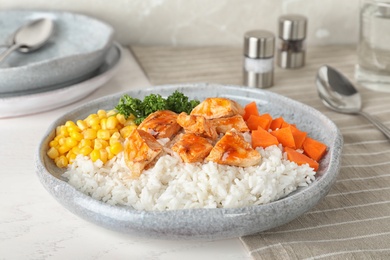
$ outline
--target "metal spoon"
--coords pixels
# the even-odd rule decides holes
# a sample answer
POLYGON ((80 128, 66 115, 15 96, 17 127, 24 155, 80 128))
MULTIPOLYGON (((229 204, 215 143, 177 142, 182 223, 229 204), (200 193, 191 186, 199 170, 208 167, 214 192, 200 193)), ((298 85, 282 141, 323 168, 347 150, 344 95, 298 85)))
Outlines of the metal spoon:
POLYGON ((24 25, 17 30, 14 35, 12 45, 8 47, 9 48, 0 55, 0 62, 2 61, 9 55, 14 51, 17 50, 21 52, 26 53, 33 51, 43 46, 47 42, 51 35, 53 31, 54 24, 52 19, 46 18, 41 18, 32 21, 24 25))
POLYGON ((320 98, 325 106, 337 112, 349 114, 355 114, 363 116, 381 131, 386 137, 390 139, 390 129, 374 117, 362 111, 362 107, 361 96, 353 85, 348 79, 335 69, 324 64, 318 71, 316 79, 316 84, 320 98))

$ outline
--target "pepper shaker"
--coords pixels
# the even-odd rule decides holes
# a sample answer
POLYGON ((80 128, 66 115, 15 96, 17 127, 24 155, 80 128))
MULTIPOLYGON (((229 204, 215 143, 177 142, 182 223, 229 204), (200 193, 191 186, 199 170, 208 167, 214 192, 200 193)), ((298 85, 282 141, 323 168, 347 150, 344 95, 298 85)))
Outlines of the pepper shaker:
POLYGON ((304 16, 300 15, 289 14, 279 17, 279 24, 278 29, 279 39, 280 43, 278 49, 277 65, 282 68, 289 69, 299 68, 305 66, 305 58, 306 46, 305 42, 307 27, 307 20, 304 16))
POLYGON ((274 59, 275 39, 274 34, 268 31, 260 30, 253 30, 245 33, 244 38, 244 85, 251 87, 262 88, 267 88, 273 86, 274 64, 274 59))

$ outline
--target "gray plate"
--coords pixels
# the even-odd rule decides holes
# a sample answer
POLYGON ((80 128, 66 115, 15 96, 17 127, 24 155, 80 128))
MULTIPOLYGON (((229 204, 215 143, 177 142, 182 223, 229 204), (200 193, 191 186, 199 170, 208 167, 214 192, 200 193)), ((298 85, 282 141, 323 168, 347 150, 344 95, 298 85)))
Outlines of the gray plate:
MULTIPOLYGON (((0 63, 0 94, 18 92, 48 87, 61 84, 65 82, 68 84, 78 82, 89 77, 102 63, 110 46, 112 45, 114 32, 112 27, 98 20, 79 14, 64 12, 13 11, 2 11, 0 14, 0 45, 7 45, 12 40, 12 36, 15 30, 28 21, 41 17, 47 17, 51 18, 55 21, 54 32, 48 43, 38 50, 34 52, 28 53, 13 52, 4 62, 0 63)), ((6 48, 0 48, 1 52, 6 48)))
POLYGON ((117 94, 99 99, 86 104, 60 117, 52 124, 44 135, 39 147, 36 161, 38 177, 50 194, 69 210, 80 217, 104 227, 129 234, 157 238, 180 239, 218 239, 242 236, 252 234, 282 225, 294 219, 307 211, 315 205, 326 195, 337 176, 340 168, 340 158, 343 140, 340 132, 333 122, 321 113, 313 108, 279 95, 268 91, 243 87, 208 84, 190 84, 186 85, 159 86, 151 88, 125 92, 130 95, 139 98, 152 93, 159 93, 164 96, 171 94, 174 90, 178 90, 193 98, 201 100, 207 97, 220 96, 231 98, 244 105, 252 101, 256 101, 261 112, 269 112, 273 117, 282 116, 288 121, 295 124, 312 137, 321 141, 328 145, 329 150, 321 162, 315 181, 307 187, 301 188, 282 199, 265 205, 225 209, 190 209, 159 212, 155 211, 141 211, 135 210, 130 207, 112 206, 92 198, 78 191, 70 185, 60 176, 63 170, 56 167, 52 160, 46 156, 49 141, 53 138, 56 125, 64 124, 68 120, 75 120, 84 118, 100 109, 112 109, 124 93, 117 94))

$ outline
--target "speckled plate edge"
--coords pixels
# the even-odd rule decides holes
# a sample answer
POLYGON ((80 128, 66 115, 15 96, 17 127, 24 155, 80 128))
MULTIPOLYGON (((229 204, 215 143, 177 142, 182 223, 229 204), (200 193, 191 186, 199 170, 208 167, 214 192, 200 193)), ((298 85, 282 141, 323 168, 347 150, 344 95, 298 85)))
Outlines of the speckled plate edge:
POLYGON ((57 87, 53 86, 46 91, 39 91, 36 93, 21 94, 16 96, 4 97, 0 94, 0 119, 3 118, 22 116, 39 113, 64 106, 82 99, 84 98, 101 87, 112 78, 115 74, 123 57, 121 44, 114 42, 106 56, 106 61, 100 66, 103 66, 96 74, 83 81, 66 86, 57 87), (116 53, 110 53, 111 51, 116 53))
POLYGON ((314 206, 328 193, 340 170, 340 160, 343 142, 342 134, 333 122, 320 112, 311 107, 277 94, 265 90, 245 88, 245 87, 200 83, 198 84, 189 84, 161 86, 119 93, 90 102, 64 115, 54 122, 49 128, 40 144, 36 158, 36 168, 37 174, 42 184, 56 200, 73 213, 100 226, 128 234, 165 239, 204 239, 208 240, 223 239, 253 234, 279 226, 296 218, 309 210, 314 206), (260 109, 265 112, 265 107, 271 103, 279 108, 271 110, 273 116, 279 115, 284 116, 292 123, 296 123, 301 128, 315 138, 325 142, 328 146, 329 150, 320 165, 316 180, 307 187, 301 188, 286 197, 274 202, 263 205, 228 209, 197 209, 157 212, 139 211, 126 207, 112 206, 94 199, 79 192, 60 178, 61 171, 57 169, 46 155, 49 140, 54 136, 53 129, 67 119, 71 119, 75 116, 82 118, 88 115, 90 111, 97 111, 97 109, 109 109, 113 107, 124 93, 140 97, 153 93, 159 93, 164 96, 175 90, 179 90, 193 98, 202 99, 207 96, 225 96, 246 103, 256 100, 260 109), (318 125, 313 129, 314 124, 318 125))

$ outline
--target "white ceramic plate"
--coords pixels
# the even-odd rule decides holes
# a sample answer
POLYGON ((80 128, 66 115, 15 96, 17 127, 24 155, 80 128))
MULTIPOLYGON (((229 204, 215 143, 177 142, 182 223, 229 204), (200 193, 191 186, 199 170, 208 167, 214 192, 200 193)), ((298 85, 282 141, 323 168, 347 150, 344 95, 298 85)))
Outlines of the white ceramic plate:
POLYGON ((166 97, 177 89, 192 99, 202 100, 208 97, 222 96, 230 98, 244 105, 254 100, 262 112, 268 112, 273 116, 283 116, 288 122, 293 123, 312 137, 324 142, 329 148, 325 156, 321 161, 315 180, 309 186, 300 188, 289 195, 277 201, 262 205, 237 208, 197 209, 191 209, 164 211, 144 211, 136 210, 130 207, 113 206, 94 199, 78 191, 61 177, 64 170, 58 168, 46 154, 48 148, 48 144, 54 136, 56 127, 64 123, 68 120, 76 120, 84 118, 100 109, 112 109, 118 102, 123 93, 108 96, 88 103, 58 118, 43 135, 39 148, 36 163, 38 176, 43 185, 55 199, 72 212, 80 217, 104 227, 129 234, 133 234, 155 238, 172 239, 218 239, 242 236, 251 234, 279 226, 290 221, 306 212, 320 201, 327 193, 335 180, 340 168, 340 158, 343 140, 340 132, 333 122, 320 112, 306 105, 268 91, 243 87, 208 84, 190 84, 184 85, 159 86, 141 90, 133 90, 126 93, 134 97, 141 98, 152 93, 158 93, 166 97))
MULTIPOLYGON (((48 43, 41 48, 31 53, 22 53, 15 51, 2 62, 0 64, 0 93, 11 93, 42 88, 72 81, 74 83, 84 78, 94 71, 100 66, 104 59, 108 50, 112 46, 114 30, 111 26, 103 22, 84 15, 74 13, 62 12, 15 11, 14 10, 0 11, 0 45, 6 45, 10 42, 14 32, 22 25, 34 19, 45 17, 50 18, 54 21, 54 32, 48 43)), ((5 48, 0 48, 1 52, 5 48)))
POLYGON ((92 77, 86 80, 69 86, 63 87, 51 86, 48 91, 39 91, 33 92, 29 91, 17 93, 19 95, 0 94, 0 118, 19 116, 41 112, 60 107, 77 101, 85 97, 106 83, 115 73, 122 56, 122 49, 119 44, 115 43, 106 55, 104 61, 92 77))

